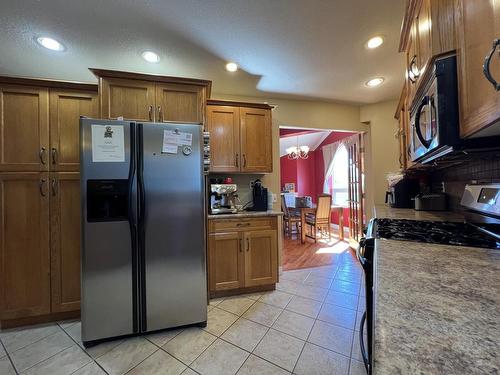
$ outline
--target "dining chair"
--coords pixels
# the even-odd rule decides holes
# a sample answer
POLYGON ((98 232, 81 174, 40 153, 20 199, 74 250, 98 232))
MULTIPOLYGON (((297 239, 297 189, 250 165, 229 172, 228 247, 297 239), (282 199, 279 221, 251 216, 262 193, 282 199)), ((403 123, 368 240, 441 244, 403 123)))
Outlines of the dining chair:
POLYGON ((286 203, 285 195, 281 195, 281 207, 284 214, 283 221, 284 225, 283 226, 283 230, 285 235, 289 235, 291 237, 292 234, 293 224, 295 224, 296 232, 299 238, 300 231, 300 227, 301 217, 294 212, 289 209, 286 203))
POLYGON ((314 239, 315 243, 317 240, 317 232, 318 228, 321 232, 325 227, 328 232, 329 239, 331 239, 331 205, 332 199, 331 195, 326 194, 318 195, 318 201, 315 213, 306 214, 305 221, 306 226, 309 226, 311 234, 305 233, 306 237, 314 239))

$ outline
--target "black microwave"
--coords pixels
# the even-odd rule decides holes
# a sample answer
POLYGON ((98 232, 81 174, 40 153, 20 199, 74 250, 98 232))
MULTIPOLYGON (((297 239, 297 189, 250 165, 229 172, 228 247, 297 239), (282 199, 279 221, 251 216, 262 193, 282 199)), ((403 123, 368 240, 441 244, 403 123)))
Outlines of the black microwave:
POLYGON ((446 154, 460 143, 459 128, 459 115, 457 79, 456 55, 437 58, 431 68, 431 74, 426 75, 427 81, 422 83, 423 90, 419 89, 411 108, 409 154, 413 162, 427 163, 446 154))

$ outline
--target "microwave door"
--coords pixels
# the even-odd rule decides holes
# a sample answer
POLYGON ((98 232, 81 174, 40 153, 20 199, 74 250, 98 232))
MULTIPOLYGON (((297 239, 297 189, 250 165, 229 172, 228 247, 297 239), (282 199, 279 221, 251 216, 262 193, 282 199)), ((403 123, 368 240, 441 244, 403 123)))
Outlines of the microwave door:
POLYGON ((412 123, 412 132, 413 152, 413 156, 412 160, 416 161, 427 153, 430 143, 427 139, 427 132, 428 124, 430 124, 429 113, 429 106, 430 102, 429 100, 429 96, 424 96, 418 106, 413 116, 412 123))

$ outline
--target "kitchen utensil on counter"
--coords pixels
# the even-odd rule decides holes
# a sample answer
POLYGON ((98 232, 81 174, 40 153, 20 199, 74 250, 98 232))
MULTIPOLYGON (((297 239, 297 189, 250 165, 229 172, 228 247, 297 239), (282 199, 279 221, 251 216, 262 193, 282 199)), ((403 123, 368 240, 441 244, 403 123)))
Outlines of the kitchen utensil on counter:
POLYGON ((415 210, 420 211, 443 211, 447 210, 447 195, 444 193, 429 193, 425 194, 420 192, 415 198, 415 210))

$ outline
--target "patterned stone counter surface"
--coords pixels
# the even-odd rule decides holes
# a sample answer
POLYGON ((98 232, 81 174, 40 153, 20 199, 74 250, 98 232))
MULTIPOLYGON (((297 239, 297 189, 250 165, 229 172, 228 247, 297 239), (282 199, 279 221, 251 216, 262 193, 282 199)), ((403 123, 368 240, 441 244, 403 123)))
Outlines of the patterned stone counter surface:
POLYGON ((233 219, 242 218, 265 217, 272 216, 281 216, 284 214, 280 211, 269 210, 267 211, 244 211, 232 214, 218 214, 214 215, 210 214, 208 216, 209 219, 228 219, 235 218, 233 219))
POLYGON ((381 218, 400 219, 419 220, 442 221, 449 221, 462 222, 464 221, 464 217, 461 213, 449 211, 418 211, 411 209, 392 208, 388 206, 384 205, 376 205, 374 208, 374 217, 381 218))
POLYGON ((378 239, 376 243, 375 318, 374 375, 400 374, 499 374, 500 364, 500 250, 378 239))

